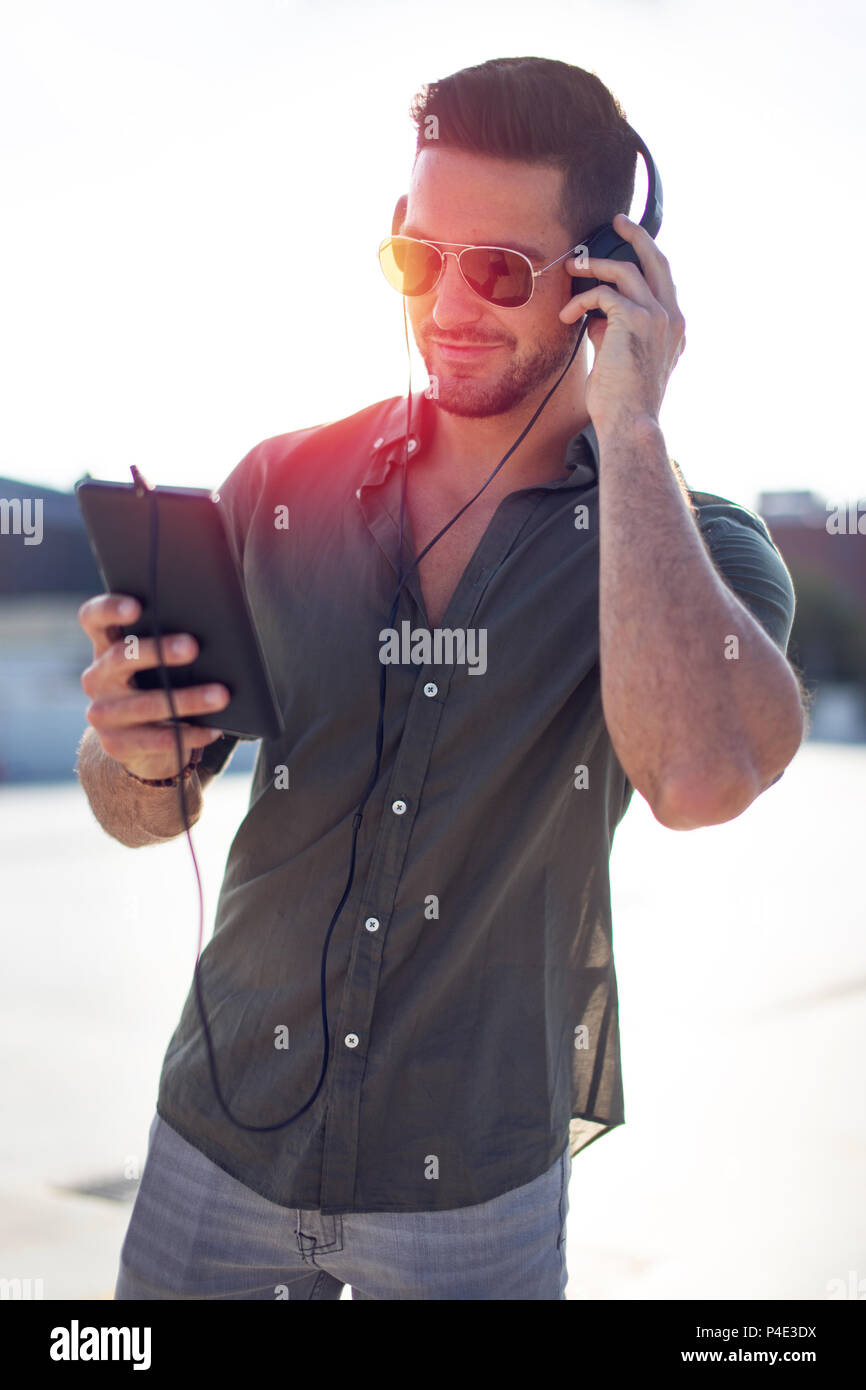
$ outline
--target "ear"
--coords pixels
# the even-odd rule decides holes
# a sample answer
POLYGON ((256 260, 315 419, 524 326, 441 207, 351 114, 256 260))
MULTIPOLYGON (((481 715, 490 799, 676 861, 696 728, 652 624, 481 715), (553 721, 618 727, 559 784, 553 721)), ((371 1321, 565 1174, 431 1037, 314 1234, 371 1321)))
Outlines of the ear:
POLYGON ((398 235, 405 221, 408 203, 408 194, 403 194, 397 201, 392 220, 392 235, 398 235))

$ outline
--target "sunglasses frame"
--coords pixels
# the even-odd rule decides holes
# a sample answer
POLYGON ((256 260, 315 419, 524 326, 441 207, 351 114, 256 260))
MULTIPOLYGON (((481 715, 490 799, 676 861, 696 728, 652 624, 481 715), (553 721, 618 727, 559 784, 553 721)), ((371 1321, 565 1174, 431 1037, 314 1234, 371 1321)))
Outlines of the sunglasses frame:
MULTIPOLYGON (((529 257, 522 252, 507 247, 443 242, 437 243, 423 239, 395 234, 380 241, 378 252, 380 263, 383 249, 395 240, 399 240, 430 247, 438 252, 441 262, 438 274, 430 289, 421 294, 430 294, 440 282, 444 273, 447 255, 455 256, 461 277, 470 289, 486 303, 497 309, 518 310, 530 303, 534 293, 535 281, 548 270, 570 256, 577 256, 587 249, 581 244, 571 248, 539 270, 535 270, 529 257), (531 276, 529 297, 521 305, 503 305, 482 295, 469 281, 461 266, 461 257, 467 250, 480 250, 505 251, 523 260, 529 268, 531 276), (459 251, 452 250, 444 251, 439 248, 446 246, 459 247, 459 251)), ((419 294, 405 297, 423 297, 419 294)))

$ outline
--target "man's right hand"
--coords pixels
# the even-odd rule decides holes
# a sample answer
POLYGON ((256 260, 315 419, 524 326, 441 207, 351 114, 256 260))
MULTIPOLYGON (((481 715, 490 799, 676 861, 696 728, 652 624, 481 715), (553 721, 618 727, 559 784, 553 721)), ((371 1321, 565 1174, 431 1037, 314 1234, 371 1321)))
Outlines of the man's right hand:
MULTIPOLYGON (((105 753, 136 776, 150 780, 175 777, 182 768, 178 768, 175 729, 172 722, 168 698, 164 690, 143 691, 130 684, 135 672, 160 666, 155 638, 138 638, 138 654, 133 657, 123 639, 122 626, 134 623, 140 614, 140 604, 132 597, 120 594, 102 594, 87 600, 78 611, 79 622, 93 644, 93 662, 82 672, 81 687, 92 700, 86 715, 105 753)), ((198 685, 172 691, 178 717, 214 712, 231 702, 227 687, 198 685)), ((190 634, 169 634, 161 638, 166 665, 185 665, 195 660, 199 646, 190 634), (180 652, 173 649, 178 640, 189 644, 180 652)), ((177 729, 180 735, 185 767, 195 749, 202 749, 220 737, 222 730, 179 722, 177 729)))

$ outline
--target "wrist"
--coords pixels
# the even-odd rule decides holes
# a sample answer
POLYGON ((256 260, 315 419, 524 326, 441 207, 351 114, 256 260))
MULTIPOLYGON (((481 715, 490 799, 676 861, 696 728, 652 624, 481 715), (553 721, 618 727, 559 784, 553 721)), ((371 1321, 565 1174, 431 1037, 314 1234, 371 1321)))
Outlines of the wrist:
POLYGON ((604 445, 641 444, 661 439, 662 433, 658 417, 648 412, 624 411, 613 417, 599 421, 593 421, 600 448, 604 445))
POLYGON ((181 784, 186 784, 191 778, 201 758, 203 749, 194 749, 191 755, 190 761, 176 775, 163 778, 145 778, 134 773, 123 764, 119 764, 126 776, 141 785, 156 789, 169 789, 176 788, 181 784))

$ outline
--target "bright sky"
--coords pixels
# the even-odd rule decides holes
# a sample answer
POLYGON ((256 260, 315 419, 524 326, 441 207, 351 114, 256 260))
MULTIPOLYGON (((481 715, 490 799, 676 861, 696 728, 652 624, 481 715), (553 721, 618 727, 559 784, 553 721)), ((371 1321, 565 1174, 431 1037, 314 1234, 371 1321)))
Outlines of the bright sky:
MULTIPOLYGON (((133 462, 154 482, 216 487, 250 447, 264 437, 338 418, 407 389, 401 301, 383 280, 375 257, 397 195, 406 189, 414 146, 408 104, 419 85, 486 58, 527 54, 556 57, 598 72, 652 151, 662 174, 666 215, 657 242, 670 260, 687 324, 687 347, 668 388, 660 417, 667 444, 690 484, 754 506, 760 488, 815 488, 830 498, 866 496, 862 416, 866 308, 863 84, 866 71, 866 14, 859 0, 535 0, 440 0, 432 7, 391 0, 0 0, 0 186, 4 192, 0 235, 0 473, 68 489, 81 473, 126 480, 133 462)), ((413 386, 424 388, 427 374, 413 347, 413 386)))

